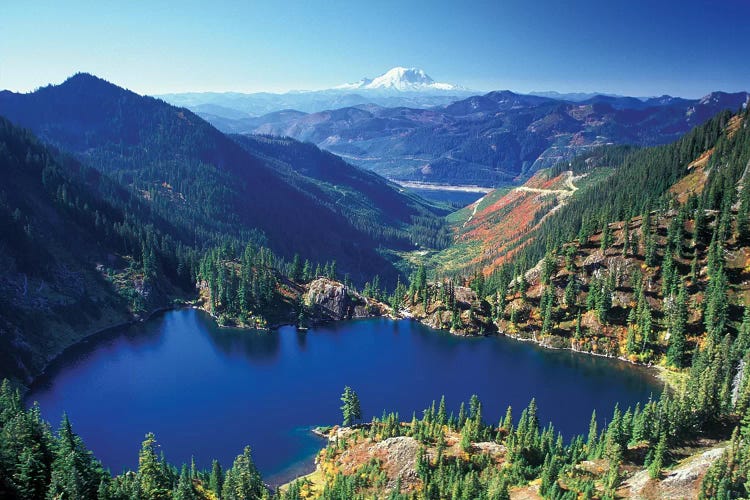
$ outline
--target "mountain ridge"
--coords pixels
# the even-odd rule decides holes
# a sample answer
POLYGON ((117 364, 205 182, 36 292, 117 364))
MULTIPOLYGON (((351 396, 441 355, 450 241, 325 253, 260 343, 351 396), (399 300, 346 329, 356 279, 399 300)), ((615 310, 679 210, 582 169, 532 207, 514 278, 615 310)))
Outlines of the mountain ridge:
MULTIPOLYGON (((360 199, 363 212, 354 214, 335 201, 343 196, 337 190, 313 180, 259 156, 223 134, 188 110, 177 108, 155 98, 138 95, 91 75, 78 74, 61 85, 45 87, 32 94, 5 93, 0 98, 0 113, 20 125, 31 129, 45 141, 72 154, 148 198, 161 215, 179 221, 183 227, 195 232, 199 242, 216 242, 228 236, 244 241, 260 238, 287 259, 300 249, 306 249, 312 262, 335 257, 343 271, 352 273, 352 279, 365 281, 380 271, 389 275, 385 281, 395 280, 397 272, 375 249, 381 245, 397 249, 411 246, 412 217, 430 216, 434 209, 416 198, 405 195, 384 180, 309 147, 304 154, 319 157, 322 163, 334 162, 342 168, 367 179, 368 194, 350 190, 346 196, 360 199), (378 210, 369 198, 384 192, 391 196, 394 208, 389 216, 378 210)), ((288 150, 304 148, 295 141, 286 143, 288 150)))
POLYGON ((695 100, 665 97, 644 101, 638 99, 596 96, 581 102, 562 101, 546 97, 519 94, 505 90, 466 98, 438 108, 424 109, 409 108, 351 107, 296 116, 286 121, 257 119, 244 130, 238 125, 233 132, 258 133, 293 137, 299 140, 312 142, 359 165, 396 180, 494 187, 516 183, 528 178, 538 170, 572 158, 593 147, 610 143, 642 145, 646 146, 671 142, 724 109, 736 110, 747 105, 749 94, 716 92, 695 100))

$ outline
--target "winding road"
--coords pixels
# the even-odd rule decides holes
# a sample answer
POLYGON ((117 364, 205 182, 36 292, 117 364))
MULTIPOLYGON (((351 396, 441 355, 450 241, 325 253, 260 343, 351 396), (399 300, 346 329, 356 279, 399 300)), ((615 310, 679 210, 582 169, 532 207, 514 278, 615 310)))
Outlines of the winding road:
MULTIPOLYGON (((510 191, 510 193, 517 191, 542 194, 543 195, 550 194, 558 196, 559 203, 545 214, 538 222, 537 226, 543 222, 547 217, 565 205, 567 198, 576 192, 578 188, 573 181, 584 177, 588 174, 583 174, 579 176, 575 176, 572 171, 566 171, 567 176, 565 183, 568 189, 550 189, 536 188, 525 186, 519 186, 510 191)), ((484 199, 484 197, 476 201, 472 212, 463 225, 464 228, 473 218, 476 214, 481 203, 484 199)))

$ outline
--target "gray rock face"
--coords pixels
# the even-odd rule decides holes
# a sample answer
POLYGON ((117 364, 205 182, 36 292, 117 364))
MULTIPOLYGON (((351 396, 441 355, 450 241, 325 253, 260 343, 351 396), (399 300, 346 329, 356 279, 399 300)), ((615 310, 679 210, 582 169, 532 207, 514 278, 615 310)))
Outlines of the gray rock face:
POLYGON ((324 278, 319 278, 310 283, 305 300, 306 304, 314 310, 314 314, 323 320, 336 320, 371 317, 381 315, 382 311, 375 303, 371 303, 364 297, 340 283, 324 278))

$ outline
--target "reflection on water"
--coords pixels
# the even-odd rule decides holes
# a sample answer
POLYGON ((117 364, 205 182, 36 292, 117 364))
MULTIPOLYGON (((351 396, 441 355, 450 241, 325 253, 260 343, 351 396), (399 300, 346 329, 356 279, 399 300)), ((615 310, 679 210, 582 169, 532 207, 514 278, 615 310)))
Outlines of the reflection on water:
POLYGON ((215 347, 228 356, 240 356, 256 362, 273 362, 279 355, 280 343, 279 336, 271 332, 260 330, 247 330, 232 328, 222 328, 211 321, 203 324, 215 347))
POLYGON ((251 445, 257 465, 272 482, 287 479, 305 471, 322 442, 308 431, 312 426, 336 423, 340 420, 339 398, 345 384, 359 392, 366 420, 388 409, 408 419, 444 394, 451 410, 475 393, 480 396, 487 421, 497 421, 511 404, 517 416, 533 396, 537 399, 542 422, 552 421, 565 436, 586 432, 593 408, 604 421, 618 401, 622 406, 645 400, 661 389, 649 372, 620 362, 562 351, 554 351, 503 338, 461 338, 429 329, 415 322, 375 319, 336 323, 302 333, 289 326, 274 332, 219 328, 209 316, 197 310, 185 309, 166 313, 142 324, 116 329, 69 350, 33 386, 28 401, 39 400, 45 417, 55 425, 66 410, 76 430, 104 464, 117 473, 125 467, 136 468, 138 449, 145 433, 154 431, 168 459, 175 463, 188 462, 193 455, 199 466, 206 467, 216 457, 227 467, 245 445, 251 445))

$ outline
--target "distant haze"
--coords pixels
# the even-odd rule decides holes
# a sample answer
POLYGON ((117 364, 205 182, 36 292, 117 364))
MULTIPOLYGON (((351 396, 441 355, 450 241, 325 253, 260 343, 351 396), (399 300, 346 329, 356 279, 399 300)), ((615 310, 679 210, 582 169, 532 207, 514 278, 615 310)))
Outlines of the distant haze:
POLYGON ((325 89, 377 75, 395 66, 424 68, 434 80, 483 91, 505 89, 526 93, 533 91, 590 92, 642 96, 669 94, 697 98, 714 90, 743 91, 750 80, 750 66, 746 64, 746 21, 750 16, 750 3, 743 0, 708 1, 581 1, 567 4, 555 1, 480 1, 464 4, 439 0, 435 2, 353 2, 338 0, 323 2, 219 1, 208 4, 193 1, 151 3, 146 9, 139 2, 97 3, 75 0, 40 4, 31 9, 23 2, 4 2, 0 43, 0 88, 26 92, 49 83, 59 83, 75 72, 87 71, 143 94, 214 91, 281 92, 297 89, 325 89))

